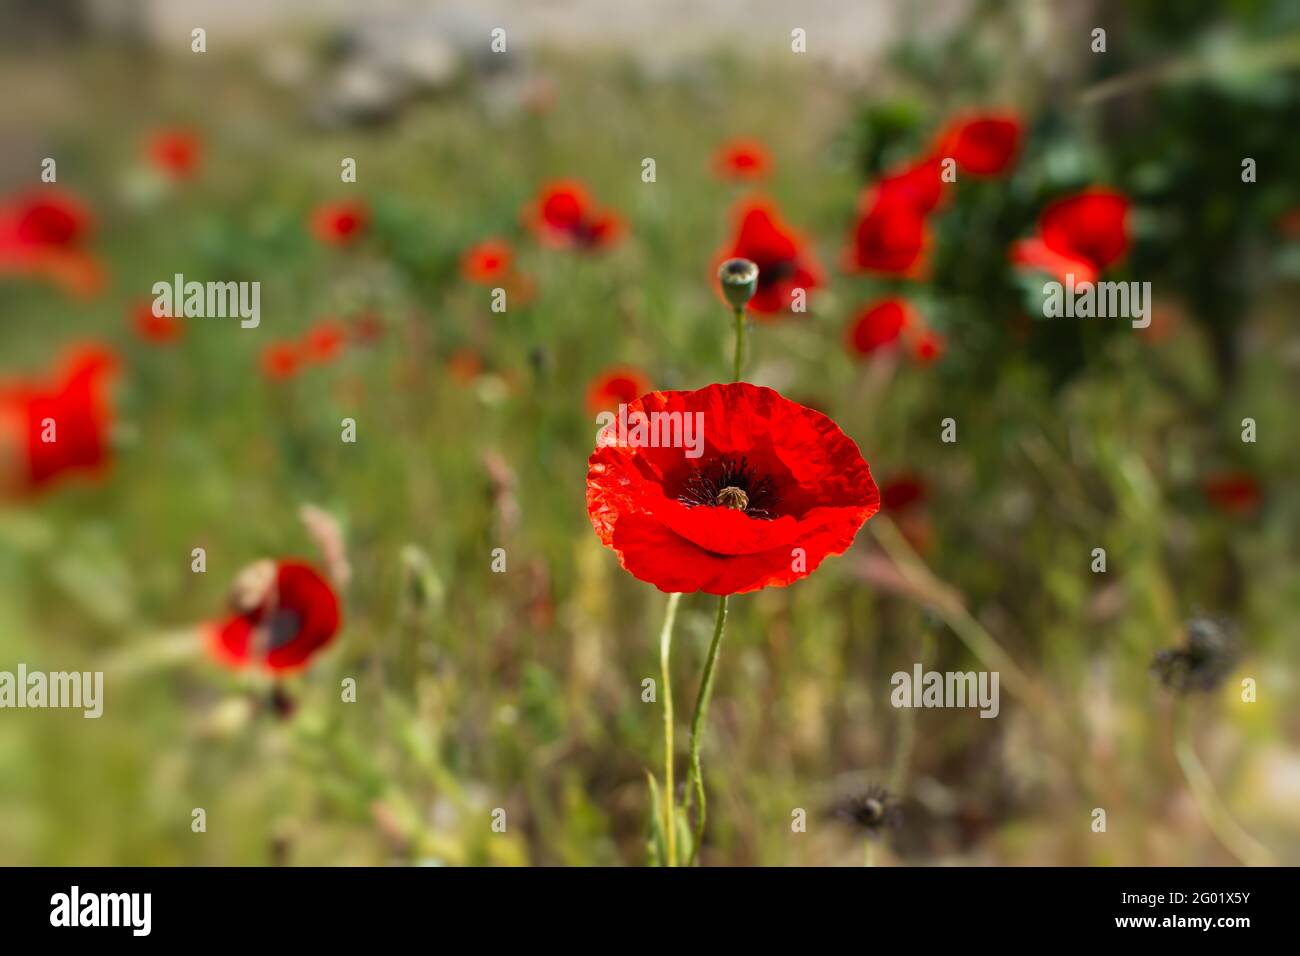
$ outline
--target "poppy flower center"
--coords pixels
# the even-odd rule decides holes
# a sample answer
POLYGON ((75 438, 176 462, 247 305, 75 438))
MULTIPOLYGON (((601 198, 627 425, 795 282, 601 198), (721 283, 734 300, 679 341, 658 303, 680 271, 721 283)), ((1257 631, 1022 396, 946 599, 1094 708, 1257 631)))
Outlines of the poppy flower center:
POLYGON ((764 263, 760 262, 758 284, 759 288, 767 288, 775 284, 792 277, 797 273, 797 266, 794 260, 787 259, 780 259, 764 263))
POLYGON ((677 500, 688 507, 724 507, 738 510, 753 518, 770 519, 775 517, 772 511, 776 501, 775 489, 770 479, 755 472, 746 459, 722 458, 696 469, 686 480, 677 500))
POLYGON ((298 635, 302 625, 302 619, 298 612, 289 608, 281 607, 273 611, 266 619, 263 624, 267 638, 267 650, 274 650, 293 641, 298 635))

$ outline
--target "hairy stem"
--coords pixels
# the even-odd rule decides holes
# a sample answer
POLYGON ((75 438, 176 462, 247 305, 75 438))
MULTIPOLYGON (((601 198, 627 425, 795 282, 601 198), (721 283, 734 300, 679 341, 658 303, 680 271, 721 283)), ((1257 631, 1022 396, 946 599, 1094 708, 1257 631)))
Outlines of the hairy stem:
POLYGON ((670 654, 672 634, 681 593, 674 593, 669 596, 660 638, 660 661, 663 702, 665 783, 662 811, 664 815, 667 861, 669 867, 676 866, 676 824, 674 782, 674 716, 670 674, 670 654))
POLYGON ((691 725, 690 758, 688 785, 694 784, 696 817, 693 842, 689 862, 693 866, 697 859, 704 832, 706 817, 706 800, 700 760, 702 733, 715 674, 715 670, 727 615, 727 595, 722 595, 719 600, 715 629, 708 653, 696 701, 691 725))

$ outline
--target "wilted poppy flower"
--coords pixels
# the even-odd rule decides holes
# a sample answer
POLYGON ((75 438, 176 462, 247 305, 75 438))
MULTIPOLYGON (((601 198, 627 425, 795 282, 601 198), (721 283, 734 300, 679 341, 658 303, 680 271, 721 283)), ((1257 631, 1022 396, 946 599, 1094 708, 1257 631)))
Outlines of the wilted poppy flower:
POLYGON ((761 318, 789 310, 796 289, 809 291, 821 283, 821 271, 806 241, 784 223, 774 205, 764 200, 750 200, 741 204, 736 211, 735 239, 717 258, 715 269, 725 260, 734 258, 751 260, 759 269, 756 291, 747 306, 761 318))
POLYGON ((617 366, 606 370, 590 382, 586 397, 586 405, 589 412, 595 414, 604 411, 615 411, 620 404, 628 405, 636 399, 650 390, 649 380, 637 369, 630 366, 617 366))
POLYGON ((270 344, 263 350, 261 358, 261 367, 264 375, 270 380, 284 380, 294 376, 299 372, 303 357, 301 348, 297 343, 281 341, 270 344))
POLYGON ((1247 515, 1254 512, 1262 501, 1262 489, 1253 475, 1243 471, 1231 471, 1213 475, 1205 479, 1202 486, 1205 497, 1214 507, 1223 512, 1235 515, 1247 515))
POLYGON ((512 274, 513 256, 511 248, 503 239, 488 239, 471 246, 464 254, 461 261, 461 272, 463 277, 472 282, 483 284, 495 284, 512 274))
POLYGON ((340 625, 339 601, 331 585, 309 564, 296 560, 262 560, 248 567, 237 578, 231 597, 231 616, 209 625, 208 632, 211 649, 220 663, 237 668, 253 665, 276 675, 303 669, 314 654, 332 641, 340 625))
POLYGON ((917 279, 924 272, 930 241, 930 235, 925 212, 915 199, 907 198, 913 195, 911 189, 882 192, 874 188, 865 195, 861 214, 854 228, 844 264, 849 271, 867 271, 917 279))
POLYGON ((1056 201, 1046 207, 1040 218, 1038 236, 1015 243, 1012 248, 1012 262, 1038 269, 1065 281, 1067 275, 1073 274, 1076 282, 1095 282, 1104 270, 1122 259, 1128 252, 1131 242, 1128 219, 1130 206, 1128 198, 1115 191, 1097 188, 1088 190, 1056 201))
POLYGON ((317 363, 327 363, 336 359, 341 353, 348 337, 347 329, 338 320, 326 318, 319 321, 309 329, 299 346, 300 357, 305 361, 317 363))
POLYGON ((1199 617, 1186 622, 1183 646, 1158 651, 1152 660, 1151 671, 1169 690, 1181 693, 1214 691, 1231 674, 1238 661, 1239 648, 1235 633, 1225 622, 1206 617, 1199 617))
POLYGON ((623 229, 622 221, 616 214, 596 206, 582 183, 572 180, 564 180, 551 183, 544 187, 538 197, 525 211, 525 221, 543 242, 556 246, 593 250, 609 246, 619 238, 623 229))
POLYGON ((154 315, 152 300, 144 300, 136 304, 132 312, 132 326, 138 337, 145 341, 156 344, 167 344, 175 341, 181 337, 184 328, 181 319, 168 315, 154 315))
POLYGON ((735 139, 723 144, 715 155, 715 169, 718 175, 725 179, 750 181, 763 178, 769 172, 771 164, 770 156, 762 143, 751 139, 735 139))
POLYGON ((879 838, 887 829, 895 829, 901 826, 903 817, 898 798, 882 785, 873 784, 864 791, 851 795, 836 806, 833 811, 835 817, 848 824, 860 829, 871 839, 879 838))
POLYGON ((116 367, 116 360, 108 350, 96 346, 79 349, 70 355, 61 373, 51 382, 20 381, 0 384, 0 488, 25 493, 38 490, 68 472, 81 471, 96 475, 104 469, 109 457, 108 432, 112 417, 104 392, 108 376, 116 367))
POLYGON ((149 139, 146 150, 149 160, 155 168, 171 178, 179 180, 191 177, 197 169, 200 159, 200 145, 198 137, 190 131, 181 129, 173 129, 158 131, 149 139))
POLYGON ((961 171, 976 176, 996 176, 1006 171, 1014 162, 1019 151, 1023 130, 1020 120, 1014 115, 985 114, 957 118, 941 132, 936 141, 936 153, 941 157, 952 157, 961 171))
POLYGON ((331 245, 346 245, 352 243, 363 234, 369 219, 368 208, 362 203, 355 200, 320 205, 311 215, 310 226, 312 234, 322 242, 331 245))
POLYGON ((0 272, 51 279, 73 294, 88 295, 98 292, 103 282, 103 270, 97 259, 82 247, 94 223, 88 209, 76 198, 62 190, 46 187, 22 195, 0 204, 0 272))
POLYGON ((741 383, 711 385, 696 391, 652 392, 629 404, 625 435, 616 422, 602 430, 588 465, 587 510, 601 542, 618 553, 623 568, 665 592, 703 592, 726 595, 786 585, 813 572, 826 556, 846 551, 862 524, 879 509, 878 491, 857 446, 827 416, 787 400, 772 389, 741 383), (634 431, 644 415, 646 435, 634 431))
POLYGON ((861 356, 869 355, 882 348, 892 346, 897 343, 904 328, 918 321, 915 312, 907 301, 900 298, 887 298, 873 303, 863 309, 848 329, 847 343, 851 352, 861 356))

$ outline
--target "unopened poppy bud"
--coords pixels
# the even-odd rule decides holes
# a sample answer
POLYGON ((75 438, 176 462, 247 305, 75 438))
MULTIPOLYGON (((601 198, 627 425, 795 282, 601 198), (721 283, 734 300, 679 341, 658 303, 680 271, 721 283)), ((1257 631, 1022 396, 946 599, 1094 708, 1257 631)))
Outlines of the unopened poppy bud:
POLYGON ((732 258, 724 261, 719 270, 719 278, 725 298, 736 309, 743 308, 755 294, 759 275, 759 268, 753 261, 742 258, 732 258))

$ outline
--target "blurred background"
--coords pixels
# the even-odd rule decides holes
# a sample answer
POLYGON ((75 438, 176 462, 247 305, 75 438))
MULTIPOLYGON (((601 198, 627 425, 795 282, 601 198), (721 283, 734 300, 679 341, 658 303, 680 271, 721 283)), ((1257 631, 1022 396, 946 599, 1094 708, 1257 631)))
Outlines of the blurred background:
MULTIPOLYGON (((746 378, 827 413, 860 445, 885 503, 848 552, 792 586, 734 598, 704 750, 711 799, 705 864, 860 865, 867 838, 877 865, 1300 864, 1300 491, 1294 421, 1300 365, 1295 303, 1300 270, 1300 9, 1290 2, 980 2, 402 3, 29 1, 0 12, 0 643, 0 669, 105 671, 103 718, 68 710, 0 710, 0 862, 7 864, 340 864, 641 865, 651 859, 648 772, 662 775, 662 710, 642 700, 642 680, 656 678, 665 595, 623 573, 585 515, 585 477, 600 410, 650 388, 694 388, 729 378, 730 324, 712 278, 752 197, 763 196, 819 277, 804 312, 755 315, 746 378), (250 563, 299 557, 328 575, 342 610, 338 634, 292 675, 233 668, 210 651, 211 624, 230 619, 230 587, 250 563), (1115 279, 1151 282, 1152 324, 1042 317, 1043 266, 1013 253, 1019 242, 1058 235, 1052 204, 1103 186, 1126 201, 1123 235, 1103 254, 1089 219, 1075 250, 1115 279), (1010 141, 977 144, 940 202, 876 236, 872 209, 891 174, 958 141, 967 119, 992 115, 1010 141), (1001 714, 891 708, 891 673, 926 669, 1000 671, 1001 714), (152 314, 153 283, 186 280, 260 282, 261 323, 152 314), (900 811, 886 832, 865 832, 836 809, 878 784, 900 811), (51 407, 67 427, 57 455, 28 441, 51 407), (878 328, 880 302, 904 303, 905 331, 878 328)), ((684 597, 672 658, 681 782, 690 709, 713 624, 713 599, 684 597)))

